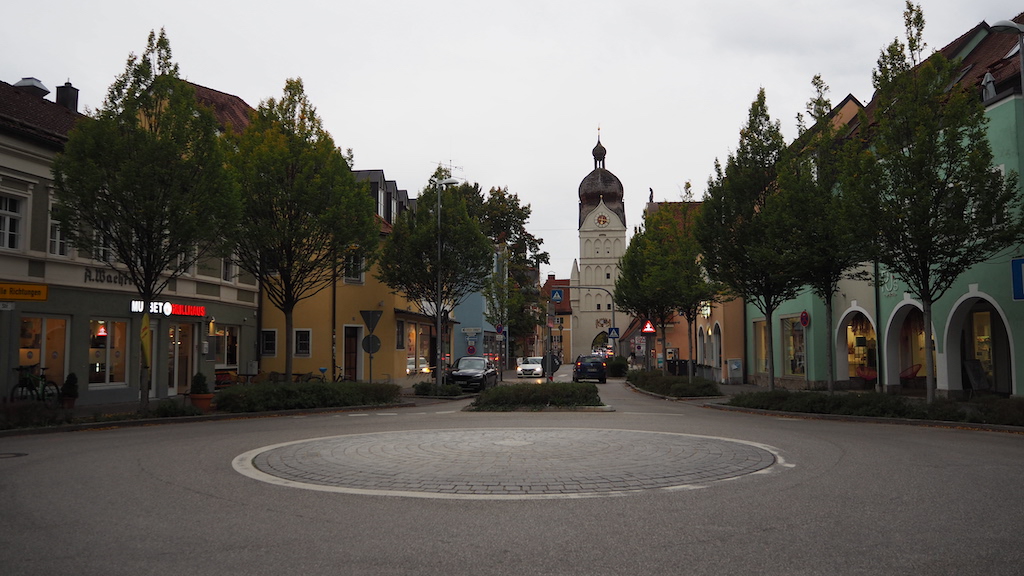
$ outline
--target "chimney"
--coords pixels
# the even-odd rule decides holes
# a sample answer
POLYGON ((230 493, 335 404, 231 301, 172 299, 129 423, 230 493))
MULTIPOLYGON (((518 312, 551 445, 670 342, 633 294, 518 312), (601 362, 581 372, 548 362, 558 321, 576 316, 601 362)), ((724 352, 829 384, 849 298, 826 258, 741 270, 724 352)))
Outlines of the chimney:
POLYGON ((78 98, 79 89, 75 88, 69 81, 62 86, 57 87, 56 94, 56 103, 67 108, 73 112, 77 112, 78 98))
POLYGON ((42 98, 51 92, 39 80, 33 77, 25 77, 14 85, 14 87, 29 94, 42 98))

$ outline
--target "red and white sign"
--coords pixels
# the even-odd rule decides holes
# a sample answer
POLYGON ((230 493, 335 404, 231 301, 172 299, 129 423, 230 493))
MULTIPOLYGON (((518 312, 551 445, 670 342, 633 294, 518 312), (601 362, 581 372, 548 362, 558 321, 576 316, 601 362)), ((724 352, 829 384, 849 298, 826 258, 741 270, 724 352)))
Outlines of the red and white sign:
POLYGON ((647 334, 656 332, 656 329, 650 320, 644 322, 641 332, 647 334))
MULTIPOLYGON (((181 316, 190 316, 201 317, 206 316, 206 311, 205 306, 198 305, 175 304, 168 302, 161 302, 155 301, 150 303, 150 308, 149 313, 154 314, 162 314, 166 316, 176 315, 181 316)), ((133 300, 130 307, 131 311, 137 313, 145 311, 145 305, 143 301, 137 300, 133 300)))

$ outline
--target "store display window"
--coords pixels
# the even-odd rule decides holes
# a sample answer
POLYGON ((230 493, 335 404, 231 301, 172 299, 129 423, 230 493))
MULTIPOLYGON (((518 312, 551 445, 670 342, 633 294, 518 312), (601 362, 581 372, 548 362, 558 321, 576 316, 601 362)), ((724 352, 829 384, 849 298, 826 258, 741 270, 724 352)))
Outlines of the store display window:
POLYGON ((123 320, 107 319, 91 319, 90 324, 90 339, 88 365, 88 382, 96 387, 109 386, 125 386, 127 382, 128 350, 128 322, 123 320))

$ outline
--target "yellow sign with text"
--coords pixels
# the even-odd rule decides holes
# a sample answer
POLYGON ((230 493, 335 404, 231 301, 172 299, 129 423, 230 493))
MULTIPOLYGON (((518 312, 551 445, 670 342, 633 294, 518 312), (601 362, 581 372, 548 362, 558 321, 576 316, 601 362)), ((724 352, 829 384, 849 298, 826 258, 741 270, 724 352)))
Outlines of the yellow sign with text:
POLYGON ((42 284, 0 283, 0 300, 15 300, 46 301, 48 298, 48 285, 42 284))

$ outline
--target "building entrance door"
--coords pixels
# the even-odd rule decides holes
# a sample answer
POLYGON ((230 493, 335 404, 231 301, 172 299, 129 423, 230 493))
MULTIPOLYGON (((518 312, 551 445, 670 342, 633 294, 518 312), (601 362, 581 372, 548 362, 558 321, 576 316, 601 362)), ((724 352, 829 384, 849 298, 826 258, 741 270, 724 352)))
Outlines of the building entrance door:
POLYGON ((359 350, 359 335, 360 329, 357 327, 346 326, 344 329, 343 352, 344 374, 346 380, 356 380, 358 375, 357 369, 359 350))
POLYGON ((190 324, 171 323, 169 328, 168 349, 168 396, 185 393, 189 391, 190 381, 193 372, 192 367, 194 326, 190 324))

